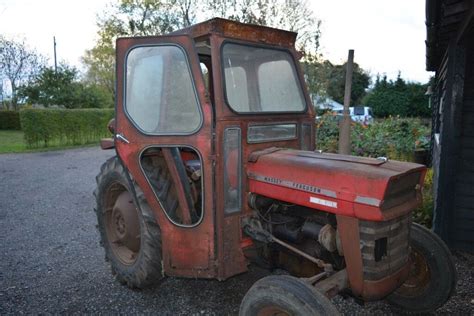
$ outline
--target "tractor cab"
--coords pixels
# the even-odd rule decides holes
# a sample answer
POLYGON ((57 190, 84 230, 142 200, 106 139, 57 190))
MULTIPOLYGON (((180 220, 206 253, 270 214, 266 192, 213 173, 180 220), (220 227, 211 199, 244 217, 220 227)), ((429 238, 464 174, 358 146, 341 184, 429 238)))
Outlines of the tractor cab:
POLYGON ((115 146, 119 157, 143 191, 159 222, 162 231, 164 266, 166 274, 226 278, 247 270, 247 264, 242 251, 242 243, 250 241, 242 237, 240 221, 243 213, 248 209, 245 167, 249 156, 253 152, 274 146, 298 149, 311 150, 314 143, 314 114, 298 64, 298 54, 294 48, 296 33, 259 26, 248 25, 221 19, 214 19, 168 35, 155 37, 121 38, 117 40, 117 98, 115 132, 115 146))

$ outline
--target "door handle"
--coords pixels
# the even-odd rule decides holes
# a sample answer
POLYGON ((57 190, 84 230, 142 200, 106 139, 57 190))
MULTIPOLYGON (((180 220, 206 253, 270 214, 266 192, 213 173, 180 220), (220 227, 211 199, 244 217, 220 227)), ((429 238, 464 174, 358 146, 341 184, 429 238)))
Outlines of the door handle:
POLYGON ((115 137, 123 142, 127 144, 131 143, 130 142, 127 138, 125 138, 123 134, 119 133, 121 134, 116 134, 115 137))

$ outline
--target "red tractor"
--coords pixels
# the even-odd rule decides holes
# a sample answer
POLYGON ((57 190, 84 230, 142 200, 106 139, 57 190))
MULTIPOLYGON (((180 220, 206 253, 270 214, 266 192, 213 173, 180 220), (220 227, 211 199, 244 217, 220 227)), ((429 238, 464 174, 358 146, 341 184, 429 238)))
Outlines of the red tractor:
POLYGON ((412 222, 412 212, 422 201, 421 191, 426 170, 423 165, 395 161, 315 152, 315 115, 298 61, 299 55, 294 46, 296 33, 220 19, 213 19, 164 36, 123 38, 117 40, 116 63, 116 118, 109 126, 115 138, 101 142, 103 148, 115 148, 117 155, 106 162, 97 177, 96 210, 101 241, 113 273, 120 282, 134 288, 142 288, 158 282, 165 276, 226 279, 247 271, 250 262, 288 271, 288 275, 271 275, 256 282, 244 297, 240 309, 240 315, 313 315, 338 313, 330 299, 342 291, 364 301, 384 299, 409 311, 424 312, 435 310, 447 301, 455 288, 456 274, 451 255, 445 244, 430 231, 412 222))

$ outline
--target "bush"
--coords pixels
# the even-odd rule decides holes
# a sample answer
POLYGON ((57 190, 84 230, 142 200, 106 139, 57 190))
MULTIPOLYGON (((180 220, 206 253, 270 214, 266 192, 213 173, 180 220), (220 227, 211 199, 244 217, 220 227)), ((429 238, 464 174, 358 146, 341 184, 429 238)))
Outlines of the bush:
POLYGON ((77 145, 97 142, 101 138, 111 135, 107 128, 107 123, 114 115, 114 109, 26 109, 20 111, 21 126, 24 132, 26 142, 28 147, 37 147, 42 146, 46 147, 54 145, 60 146, 69 145, 77 145))
POLYGON ((2 110, 0 112, 0 130, 20 130, 21 128, 19 112, 16 111, 2 110))
MULTIPOLYGON (((414 118, 408 118, 390 117, 386 119, 376 120, 373 124, 366 126, 352 121, 351 132, 352 155, 374 157, 384 156, 392 159, 409 161, 413 161, 413 154, 415 149, 429 149, 430 128, 424 124, 420 119, 414 118)), ((337 152, 338 146, 339 124, 340 116, 330 114, 328 115, 323 115, 317 124, 317 132, 316 147, 326 152, 337 152)))
POLYGON ((433 218, 433 210, 434 206, 433 189, 433 171, 430 167, 427 172, 422 192, 423 194, 423 201, 422 205, 418 208, 414 210, 413 216, 413 220, 418 223, 423 225, 431 229, 433 218))

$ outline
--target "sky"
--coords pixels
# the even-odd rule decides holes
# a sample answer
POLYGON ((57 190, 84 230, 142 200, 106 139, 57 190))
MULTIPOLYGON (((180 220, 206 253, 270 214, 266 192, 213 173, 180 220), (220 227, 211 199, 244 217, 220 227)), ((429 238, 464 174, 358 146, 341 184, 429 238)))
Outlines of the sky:
MULTIPOLYGON (((372 76, 385 74, 391 79, 395 78, 400 70, 403 79, 425 83, 433 73, 425 72, 425 0, 309 0, 308 2, 316 17, 322 20, 321 50, 323 57, 338 65, 347 59, 348 49, 355 49, 355 61, 363 68, 369 71, 372 76)), ((96 39, 97 27, 96 22, 98 14, 104 11, 110 0, 0 0, 0 34, 17 39, 25 39, 29 46, 49 58, 50 64, 53 65, 53 36, 56 36, 58 60, 81 68, 81 58, 86 50, 92 48, 96 39)))

